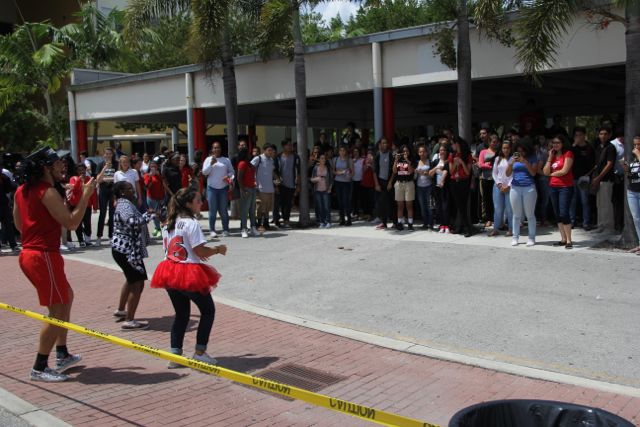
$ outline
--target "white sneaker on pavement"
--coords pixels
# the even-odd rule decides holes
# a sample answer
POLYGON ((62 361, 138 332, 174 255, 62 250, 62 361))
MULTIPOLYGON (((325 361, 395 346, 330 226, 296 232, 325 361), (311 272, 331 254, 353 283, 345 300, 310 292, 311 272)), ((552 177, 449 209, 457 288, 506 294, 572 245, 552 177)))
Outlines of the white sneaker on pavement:
POLYGON ((195 360, 205 363, 213 365, 217 364, 217 360, 214 358, 210 356, 205 352, 205 353, 199 355, 196 353, 193 354, 192 358, 195 360))
POLYGON ((518 244, 518 238, 514 236, 513 238, 512 236, 511 246, 517 246, 518 244))
POLYGON ((39 371, 32 369, 30 374, 30 378, 32 381, 49 382, 62 382, 68 380, 69 376, 65 374, 56 371, 52 369, 47 367, 43 371, 39 371))
POLYGON ((63 358, 56 358, 55 370, 59 373, 63 372, 74 365, 82 360, 82 356, 78 354, 74 355, 70 354, 63 358))
POLYGON ((257 227, 251 227, 250 230, 250 235, 254 237, 257 236, 258 236, 259 233, 257 229, 255 228, 257 227))
POLYGON ((215 232, 217 231, 211 231, 210 234, 210 238, 217 238, 218 236, 219 235, 215 232))
POLYGON ((528 247, 533 247, 535 244, 535 240, 531 239, 528 239, 526 245, 528 247))
POLYGON ((241 237, 244 238, 248 238, 249 236, 249 234, 246 229, 243 229, 241 233, 241 237))

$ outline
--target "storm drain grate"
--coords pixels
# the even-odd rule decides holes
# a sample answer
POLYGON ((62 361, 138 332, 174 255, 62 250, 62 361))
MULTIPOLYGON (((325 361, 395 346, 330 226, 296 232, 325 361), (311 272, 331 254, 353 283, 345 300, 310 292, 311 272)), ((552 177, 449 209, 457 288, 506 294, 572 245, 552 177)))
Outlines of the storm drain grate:
MULTIPOLYGON (((348 377, 334 375, 329 373, 299 365, 291 363, 263 371, 255 374, 254 376, 310 391, 316 392, 346 379, 348 377)), ((284 396, 278 395, 274 395, 287 400, 294 400, 284 396)))

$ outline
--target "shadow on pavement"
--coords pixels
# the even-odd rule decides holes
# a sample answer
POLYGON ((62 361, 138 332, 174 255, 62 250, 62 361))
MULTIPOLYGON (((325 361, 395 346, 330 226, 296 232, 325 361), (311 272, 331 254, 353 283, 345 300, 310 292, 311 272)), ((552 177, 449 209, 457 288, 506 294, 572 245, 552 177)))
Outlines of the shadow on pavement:
MULTIPOLYGON (((155 318, 143 318, 149 322, 149 330, 164 332, 170 332, 171 330, 172 324, 175 316, 171 315, 155 318)), ((188 332, 195 330, 197 325, 197 321, 193 319, 190 319, 186 330, 188 332)))
POLYGON ((246 354, 246 355, 226 357, 215 356, 220 367, 244 373, 262 369, 279 360, 279 357, 252 357, 254 354, 246 354))
POLYGON ((185 376, 172 372, 152 373, 148 374, 136 372, 140 370, 144 371, 146 368, 136 367, 131 367, 118 369, 114 369, 106 367, 97 367, 93 368, 85 368, 72 379, 82 384, 117 384, 144 385, 155 384, 177 380, 185 376))

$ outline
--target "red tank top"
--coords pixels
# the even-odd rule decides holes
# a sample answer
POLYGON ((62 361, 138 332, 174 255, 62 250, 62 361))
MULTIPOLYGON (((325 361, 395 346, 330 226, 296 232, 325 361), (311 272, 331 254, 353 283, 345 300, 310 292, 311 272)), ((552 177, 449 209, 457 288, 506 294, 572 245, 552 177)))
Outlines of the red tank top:
POLYGON ((27 188, 25 185, 20 186, 15 193, 15 202, 19 210, 22 223, 22 244, 25 249, 39 250, 49 252, 59 252, 61 233, 61 226, 51 215, 41 200, 45 193, 52 186, 48 183, 40 180, 40 182, 27 188))

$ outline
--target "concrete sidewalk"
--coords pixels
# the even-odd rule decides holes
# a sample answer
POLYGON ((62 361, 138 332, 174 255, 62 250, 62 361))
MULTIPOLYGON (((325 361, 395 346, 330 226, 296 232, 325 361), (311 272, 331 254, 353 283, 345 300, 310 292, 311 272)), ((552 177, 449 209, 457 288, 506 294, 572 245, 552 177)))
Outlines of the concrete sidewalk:
MULTIPOLYGON (((640 398, 551 382, 532 379, 396 351, 271 319, 218 303, 210 351, 223 367, 253 374, 289 363, 293 363, 343 377, 341 381, 319 391, 324 394, 445 426, 457 410, 482 401, 509 398, 538 398, 571 402, 603 408, 636 423, 640 423, 640 398)), ((70 332, 70 350, 84 354, 83 366, 70 370, 74 380, 60 384, 35 383, 28 380, 28 373, 33 361, 40 323, 13 313, 0 312, 0 387, 31 403, 42 410, 72 425, 217 425, 221 426, 272 425, 310 426, 365 425, 363 421, 298 401, 287 401, 247 387, 185 369, 167 370, 165 361, 70 332)), ((120 272, 89 264, 67 261, 66 270, 76 294, 72 319, 75 323, 160 348, 167 348, 173 312, 166 294, 160 290, 145 289, 138 318, 149 320, 150 330, 123 333, 111 316, 123 280, 120 272)), ((19 270, 16 256, 1 256, 0 269, 3 273, 0 301, 39 312, 35 292, 19 270)), ((186 350, 193 347, 197 316, 193 316, 185 344, 186 350)))

